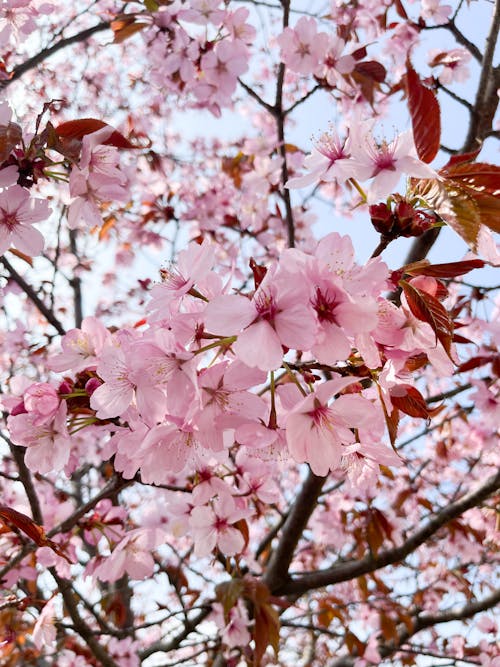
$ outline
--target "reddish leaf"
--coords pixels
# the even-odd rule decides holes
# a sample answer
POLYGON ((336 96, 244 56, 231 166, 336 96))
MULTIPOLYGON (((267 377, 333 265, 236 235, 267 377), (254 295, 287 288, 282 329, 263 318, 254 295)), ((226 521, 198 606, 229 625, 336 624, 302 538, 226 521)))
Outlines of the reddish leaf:
POLYGON ((471 358, 464 362, 458 367, 457 372, 459 373, 471 370, 485 365, 494 361, 496 356, 497 355, 492 354, 490 355, 479 355, 471 358))
POLYGON ((387 75, 387 72, 384 66, 380 63, 376 61, 363 61, 355 64, 355 71, 379 83, 384 82, 387 75))
POLYGON ((439 103, 434 92, 423 84, 410 63, 408 61, 406 79, 409 111, 411 116, 414 141, 418 156, 422 161, 429 163, 435 158, 440 146, 441 127, 439 103))
MULTIPOLYGON (((478 201, 479 193, 463 186, 451 179, 423 179, 417 180, 413 179, 413 193, 421 198, 455 231, 459 234, 472 249, 476 249, 481 223, 486 224, 487 215, 495 215, 495 207, 491 211, 486 210, 487 202, 484 203, 485 210, 482 214, 478 201)), ((488 199, 494 199, 498 205, 498 199, 490 197, 488 199)))
POLYGON ((33 258, 28 255, 14 248, 10 248, 9 251, 14 255, 20 259, 24 261, 32 267, 33 267, 33 258))
POLYGON ((31 518, 24 514, 6 506, 0 506, 0 519, 6 526, 20 530, 24 533, 38 546, 48 546, 57 554, 62 557, 70 563, 72 562, 56 543, 46 537, 43 527, 34 522, 31 518))
POLYGON ((413 315, 418 319, 429 324, 448 355, 451 359, 451 346, 453 334, 453 323, 448 313, 439 301, 427 293, 402 280, 400 283, 404 292, 410 309, 413 315))
POLYGON ((464 275, 474 269, 484 267, 485 261, 478 259, 455 262, 438 264, 431 264, 425 260, 403 267, 404 272, 412 276, 423 275, 438 278, 452 278, 464 275))
POLYGON ((444 176, 459 182, 480 192, 496 196, 500 193, 500 166, 484 163, 459 163, 442 168, 439 173, 444 176))
POLYGON ((267 272, 267 268, 265 266, 257 264, 253 257, 249 260, 249 265, 253 273, 254 279, 255 287, 256 291, 259 287, 267 272))
POLYGON ((20 126, 15 123, 10 122, 6 125, 0 126, 0 163, 6 160, 14 147, 22 140, 22 132, 20 126))
POLYGON ((452 166, 468 162, 473 162, 476 158, 480 152, 480 149, 472 152, 460 154, 452 155, 449 161, 443 169, 447 169, 452 166))
POLYGON ((382 391, 379 385, 377 383, 377 387, 387 427, 391 445, 396 452, 395 443, 397 438, 397 434, 399 422, 399 412, 396 407, 392 410, 391 414, 389 414, 383 399, 382 391))
POLYGON ((106 145, 111 145, 120 148, 131 149, 140 148, 140 146, 132 144, 126 137, 103 121, 98 119, 88 118, 62 122, 55 128, 55 132, 58 137, 68 139, 75 139, 82 140, 84 136, 97 131, 105 127, 108 127, 113 130, 109 137, 102 143, 106 145))
POLYGON ((390 388, 390 395, 393 406, 409 416, 426 419, 429 417, 429 413, 426 401, 422 395, 416 388, 411 385, 405 384, 400 384, 390 388))
POLYGON ((152 23, 147 21, 141 20, 141 15, 129 14, 120 14, 111 22, 110 26, 114 33, 114 43, 121 43, 128 38, 141 31, 152 23))

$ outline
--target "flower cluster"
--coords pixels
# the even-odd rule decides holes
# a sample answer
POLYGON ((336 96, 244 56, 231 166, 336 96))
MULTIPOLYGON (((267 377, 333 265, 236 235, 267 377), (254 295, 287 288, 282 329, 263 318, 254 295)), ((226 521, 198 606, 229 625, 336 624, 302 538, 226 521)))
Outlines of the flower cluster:
MULTIPOLYGON (((442 369, 452 370, 447 354, 429 325, 415 318, 404 300, 399 308, 381 296, 388 284, 388 269, 378 257, 363 266, 356 265, 351 240, 332 232, 320 241, 311 255, 292 249, 283 252, 278 262, 255 270, 257 288, 251 293, 231 293, 229 280, 213 271, 216 249, 210 242, 194 243, 180 253, 178 266, 163 270, 163 282, 153 288, 148 328, 108 331, 94 318, 85 318, 81 329, 72 330, 62 338, 62 352, 54 355, 51 364, 54 370, 76 373, 74 380, 67 376, 57 389, 43 382, 26 387, 20 403, 10 412, 9 425, 13 441, 27 448, 26 465, 40 473, 76 466, 79 454, 72 450, 71 434, 85 427, 102 429, 110 434, 100 456, 114 459, 114 466, 127 480, 138 475, 144 483, 163 485, 183 476, 195 474, 191 500, 176 523, 176 531, 185 532, 189 525, 197 555, 207 555, 216 548, 229 555, 241 552, 245 543, 237 525, 252 513, 244 497, 269 498, 264 471, 289 457, 298 463, 307 462, 318 476, 340 468, 376 469, 377 463, 399 465, 399 458, 383 445, 384 410, 391 410, 391 398, 408 375, 406 361, 423 353, 442 369), (222 470, 232 468, 229 456, 234 454, 243 467, 228 481, 222 470), (262 459, 259 474, 242 457, 262 459), (328 368, 330 380, 321 383, 315 369, 328 368), (371 384, 378 382, 385 404, 381 403, 371 384)), ((144 537, 138 533, 137 539, 127 534, 119 544, 119 550, 137 550, 144 537)), ((415 286, 435 292, 435 283, 415 278, 415 286)), ((94 571, 103 575, 104 565, 94 571)))

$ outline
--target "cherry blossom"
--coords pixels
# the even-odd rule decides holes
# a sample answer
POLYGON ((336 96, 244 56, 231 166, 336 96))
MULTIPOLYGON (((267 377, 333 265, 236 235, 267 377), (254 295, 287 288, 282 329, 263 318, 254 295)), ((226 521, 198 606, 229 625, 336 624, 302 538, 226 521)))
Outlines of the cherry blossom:
POLYGON ((0 192, 0 254, 4 253, 12 243, 20 251, 33 256, 41 253, 44 246, 44 239, 40 231, 31 225, 47 219, 51 212, 46 200, 31 198, 28 191, 16 184, 0 192))
POLYGON ((328 43, 328 37, 326 33, 321 32, 317 33, 317 24, 313 19, 305 17, 301 17, 293 28, 286 27, 277 40, 281 50, 281 59, 289 68, 298 73, 304 74, 308 74, 316 70, 326 50, 328 43))
POLYGON ((208 556, 216 546, 225 554, 232 555, 239 553, 244 547, 244 540, 242 532, 232 525, 248 515, 247 509, 238 508, 230 495, 223 495, 216 498, 213 502, 212 507, 206 506, 196 506, 191 513, 190 524, 195 544, 195 550, 198 556, 208 556))

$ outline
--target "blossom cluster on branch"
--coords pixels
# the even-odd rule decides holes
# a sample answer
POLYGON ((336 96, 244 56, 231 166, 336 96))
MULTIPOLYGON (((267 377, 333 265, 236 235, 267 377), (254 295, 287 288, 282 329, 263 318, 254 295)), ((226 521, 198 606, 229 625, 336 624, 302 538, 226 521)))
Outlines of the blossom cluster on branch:
POLYGON ((0 455, 0 660, 6 665, 134 667, 177 664, 226 666, 280 664, 348 666, 450 664, 498 665, 494 608, 500 599, 494 568, 498 561, 498 427, 500 415, 498 291, 491 278, 500 261, 494 233, 499 232, 500 168, 491 162, 500 73, 494 62, 500 7, 496 1, 485 42, 478 47, 461 22, 476 8, 438 0, 316 3, 221 0, 80 0, 63 9, 42 0, 0 1, 0 253, 2 304, 0 387, 3 416, 0 455), (445 146, 451 101, 468 114, 454 147, 445 146), (454 258, 427 260, 426 254, 445 237, 454 258), (395 108, 407 129, 382 132, 395 108), (313 125, 326 107, 332 123, 313 125), (357 247, 360 231, 373 246, 357 247))

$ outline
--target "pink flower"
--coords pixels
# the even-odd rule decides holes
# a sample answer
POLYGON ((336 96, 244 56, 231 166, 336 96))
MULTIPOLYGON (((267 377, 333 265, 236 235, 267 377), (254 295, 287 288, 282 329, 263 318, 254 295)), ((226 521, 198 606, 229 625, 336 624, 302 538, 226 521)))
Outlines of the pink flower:
POLYGON ((326 382, 292 409, 286 420, 286 435, 289 451, 298 463, 307 462, 316 475, 325 476, 330 471, 339 467, 343 453, 342 445, 355 443, 355 438, 351 428, 368 427, 378 410, 367 400, 357 395, 342 395, 330 406, 330 399, 343 388, 357 381, 353 378, 342 378, 338 376, 334 379, 326 382))
POLYGON ((31 0, 11 0, 9 1, 3 0, 0 7, 0 47, 6 47, 11 39, 18 42, 36 29, 36 24, 33 18, 36 14, 36 10, 30 7, 31 0))
POLYGON ((328 37, 328 47, 323 57, 323 61, 316 73, 318 77, 325 79, 330 86, 335 87, 342 75, 352 72, 355 66, 355 59, 350 55, 342 55, 345 45, 344 40, 332 35, 328 37))
POLYGON ((251 636, 248 630, 249 623, 248 612, 241 599, 238 599, 235 605, 231 608, 225 617, 223 606, 219 603, 213 604, 213 612, 211 617, 221 631, 222 641, 231 648, 247 646, 251 639, 251 636))
POLYGON ((281 49, 281 60, 293 71, 302 74, 309 74, 315 71, 321 61, 328 46, 328 37, 326 33, 317 33, 317 22, 312 18, 301 17, 294 28, 287 27, 277 39, 277 41, 281 49))
POLYGON ((432 50, 429 55, 433 57, 429 63, 431 67, 443 66, 438 78, 441 84, 448 85, 454 82, 465 82, 469 77, 470 71, 467 65, 471 58, 471 53, 467 50, 463 48, 457 48, 446 51, 432 50))
POLYGON ((166 541, 166 536, 163 530, 156 528, 140 528, 129 531, 113 550, 110 556, 105 557, 93 570, 93 575, 103 581, 115 581, 119 579, 127 572, 132 579, 141 580, 152 575, 155 564, 152 553, 154 549, 166 541))
POLYGON ((242 533, 232 525, 246 516, 249 512, 237 508, 231 495, 226 494, 216 498, 213 503, 213 508, 206 506, 199 506, 194 508, 191 513, 190 523, 195 544, 195 555, 199 557, 208 556, 216 546, 222 553, 228 556, 237 554, 243 549, 245 543, 242 533))
POLYGON ((304 167, 309 173, 290 179, 285 186, 291 188, 300 188, 319 181, 343 183, 354 175, 355 165, 351 159, 350 150, 350 140, 348 136, 343 142, 332 125, 328 132, 323 133, 315 143, 311 154, 307 156, 304 162, 304 167))
POLYGON ((12 441, 19 445, 27 448, 25 459, 26 464, 31 471, 45 474, 53 470, 62 470, 69 460, 71 441, 66 425, 66 418, 67 410, 66 403, 62 402, 54 417, 53 421, 41 424, 36 424, 36 415, 28 413, 8 417, 8 424, 12 441))
POLYGON ((356 177, 363 181, 369 172, 368 178, 373 178, 367 194, 367 203, 372 204, 385 198, 395 190, 402 175, 406 175, 423 178, 436 178, 436 173, 430 166, 418 159, 411 131, 407 131, 397 136, 390 144, 384 141, 378 145, 370 135, 361 136, 359 132, 352 144, 353 155, 357 162, 357 170, 356 177))
POLYGON ((201 280, 209 273, 213 266, 215 258, 215 247, 205 239, 202 244, 190 243, 188 248, 179 252, 176 264, 161 270, 162 283, 154 286, 151 292, 152 298, 148 309, 154 313, 155 320, 167 316, 171 304, 188 292, 194 286, 197 281, 201 280))
POLYGON ((49 363, 52 370, 59 372, 70 369, 74 372, 78 372, 90 368, 94 369, 97 365, 98 361, 97 357, 103 349, 105 343, 110 340, 111 335, 101 322, 94 317, 87 317, 83 319, 81 329, 73 329, 67 332, 61 341, 62 352, 52 357, 49 363))
POLYGON ((448 22, 452 9, 451 5, 442 5, 440 0, 422 0, 421 5, 421 14, 422 18, 432 20, 437 25, 442 25, 448 22))
POLYGON ((245 45, 238 41, 234 41, 226 39, 218 42, 215 48, 204 55, 201 60, 201 68, 205 82, 213 86, 225 96, 231 95, 236 88, 238 77, 246 71, 248 66, 247 49, 245 45))
POLYGON ((59 408, 60 400, 56 390, 49 383, 34 383, 26 391, 24 395, 24 406, 33 419, 33 426, 39 426, 49 422, 54 418, 59 408))
POLYGON ((32 635, 33 642, 36 648, 40 650, 54 644, 57 632, 55 624, 55 613, 54 609, 55 599, 52 598, 46 602, 35 624, 32 635))
POLYGON ((40 254, 44 246, 44 239, 41 233, 31 225, 49 217, 51 211, 46 200, 31 198, 27 190, 17 185, 13 185, 0 193, 0 256, 13 244, 19 250, 31 256, 40 254))
POLYGON ((237 357, 248 366, 266 370, 275 370, 281 365, 283 357, 283 346, 299 350, 308 350, 313 343, 316 330, 316 324, 310 308, 308 287, 301 276, 282 271, 276 279, 272 275, 272 271, 268 271, 265 278, 251 301, 240 295, 223 295, 214 299, 206 308, 206 328, 213 333, 230 336, 242 330, 232 348, 237 357))

